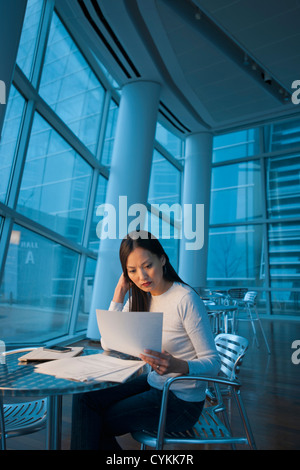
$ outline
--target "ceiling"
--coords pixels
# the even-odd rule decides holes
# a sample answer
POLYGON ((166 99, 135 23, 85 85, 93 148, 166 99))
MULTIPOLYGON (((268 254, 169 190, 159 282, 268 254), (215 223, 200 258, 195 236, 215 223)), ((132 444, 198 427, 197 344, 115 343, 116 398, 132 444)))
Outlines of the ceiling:
POLYGON ((300 0, 57 0, 57 10, 83 50, 90 50, 107 68, 120 86, 135 80, 155 80, 162 84, 160 115, 180 132, 186 133, 210 130, 216 133, 226 132, 240 126, 249 126, 271 121, 276 118, 300 114, 300 105, 293 104, 291 98, 293 81, 300 79, 300 0))

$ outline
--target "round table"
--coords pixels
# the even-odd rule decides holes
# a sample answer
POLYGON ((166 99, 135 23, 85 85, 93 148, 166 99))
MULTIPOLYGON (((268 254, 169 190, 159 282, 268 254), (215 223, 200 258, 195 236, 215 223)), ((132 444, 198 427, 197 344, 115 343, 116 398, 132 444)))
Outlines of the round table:
MULTIPOLYGON (((48 450, 60 449, 61 445, 62 402, 62 396, 66 395, 98 390, 119 384, 115 382, 80 382, 59 378, 49 375, 37 373, 34 368, 37 363, 22 363, 18 360, 25 352, 13 353, 7 353, 5 363, 0 365, 0 396, 5 397, 48 397, 47 412, 47 431, 48 450)), ((107 353, 97 349, 90 349, 83 352, 85 354, 107 353)), ((142 372, 140 370, 131 376, 131 380, 142 372)))
POLYGON ((216 334, 220 333, 221 330, 220 325, 220 317, 221 315, 223 320, 224 326, 224 333, 228 333, 228 316, 231 312, 232 316, 233 328, 234 329, 235 318, 235 314, 239 308, 235 305, 230 306, 221 304, 217 305, 212 305, 208 302, 205 306, 209 316, 210 315, 211 315, 216 317, 218 321, 217 322, 217 327, 215 332, 216 334))

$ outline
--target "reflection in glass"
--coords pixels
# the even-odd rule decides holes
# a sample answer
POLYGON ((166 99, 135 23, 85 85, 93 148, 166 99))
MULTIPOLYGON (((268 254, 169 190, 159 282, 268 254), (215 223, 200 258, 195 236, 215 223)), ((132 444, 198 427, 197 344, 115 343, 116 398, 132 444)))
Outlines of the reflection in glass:
POLYGON ((101 158, 101 162, 105 165, 109 165, 111 162, 112 155, 116 128, 118 113, 119 108, 118 107, 114 100, 111 100, 109 110, 107 122, 103 149, 101 158))
POLYGON ((182 156, 182 139, 176 136, 159 123, 157 123, 156 130, 155 139, 172 155, 176 158, 180 159, 182 156))
POLYGON ((97 263, 95 259, 87 258, 82 288, 81 291, 79 308, 77 322, 76 327, 76 331, 80 331, 87 328, 88 321, 88 317, 90 309, 92 297, 92 293, 94 281, 96 266, 97 263))
POLYGON ((107 186, 107 180, 101 175, 99 175, 97 188, 94 206, 93 212, 93 216, 90 230, 89 249, 94 251, 98 251, 99 247, 99 239, 96 232, 97 225, 101 218, 95 214, 99 205, 105 203, 106 190, 107 186))
POLYGON ((55 231, 77 242, 81 241, 85 220, 92 174, 92 169, 63 139, 40 115, 36 114, 34 120, 19 197, 17 209, 26 216, 55 231))
POLYGON ((214 137, 213 144, 213 163, 216 163, 230 160, 254 155, 259 154, 259 129, 250 129, 231 133, 214 137))
POLYGON ((272 129, 271 136, 271 147, 270 151, 284 150, 287 149, 297 147, 299 146, 300 138, 300 121, 298 118, 297 120, 284 122, 275 124, 270 128, 272 129))
POLYGON ((151 204, 161 204, 165 203, 169 205, 180 202, 180 185, 181 173, 157 151, 154 150, 152 163, 151 174, 148 197, 148 202, 151 204))
POLYGON ((257 160, 248 162, 212 168, 211 196, 210 215, 210 223, 214 224, 250 220, 257 218, 262 217, 262 198, 261 185, 260 164, 257 160))
POLYGON ((43 0, 28 0, 26 10, 19 46, 17 58, 17 63, 29 80, 31 77, 32 68, 35 56, 38 35, 38 31, 40 23, 41 15, 43 4, 43 0))
POLYGON ((103 108, 104 90, 97 78, 80 52, 56 14, 54 13, 51 26, 39 92, 42 97, 77 136, 90 150, 95 154, 98 141, 99 129, 103 108))
POLYGON ((15 153, 19 135, 21 122, 25 104, 25 100, 12 84, 10 91, 9 99, 7 105, 6 113, 0 143, 0 201, 5 202, 9 182, 11 175, 15 153))
POLYGON ((270 218, 295 217, 300 217, 300 154, 269 158, 267 161, 267 194, 268 216, 270 218))
POLYGON ((270 271, 271 287, 279 287, 289 289, 300 288, 300 223, 275 223, 269 225, 269 259, 270 271))
POLYGON ((0 330, 0 337, 9 342, 29 343, 31 344, 43 342, 68 333, 69 319, 79 255, 67 249, 20 226, 15 225, 12 230, 5 268, 0 290, 0 313, 1 317, 0 330))
POLYGON ((210 229, 209 236, 209 241, 207 277, 210 286, 221 286, 232 287, 236 286, 241 287, 262 286, 265 284, 264 261, 262 239, 262 227, 258 225, 251 225, 247 226, 240 226, 216 228, 210 229))

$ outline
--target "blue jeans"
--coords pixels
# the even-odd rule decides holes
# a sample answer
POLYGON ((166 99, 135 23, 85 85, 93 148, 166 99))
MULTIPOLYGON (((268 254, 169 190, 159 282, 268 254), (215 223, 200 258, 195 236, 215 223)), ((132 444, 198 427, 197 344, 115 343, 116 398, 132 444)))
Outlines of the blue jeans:
MULTIPOLYGON (((128 433, 145 429, 156 430, 158 426, 162 393, 161 391, 149 386, 146 373, 129 382, 98 391, 75 395, 73 397, 71 449, 108 450, 120 450, 121 448, 114 437, 128 433)), ((201 414, 204 402, 189 402, 179 399, 171 392, 169 393, 166 431, 183 431, 193 426, 201 414)))

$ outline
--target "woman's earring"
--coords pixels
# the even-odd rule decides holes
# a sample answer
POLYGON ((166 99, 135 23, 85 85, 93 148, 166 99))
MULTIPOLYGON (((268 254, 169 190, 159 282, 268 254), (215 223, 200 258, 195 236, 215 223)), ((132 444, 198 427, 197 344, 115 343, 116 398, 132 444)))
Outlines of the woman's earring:
POLYGON ((163 275, 166 275, 167 269, 166 268, 166 264, 164 264, 163 267, 163 275))

